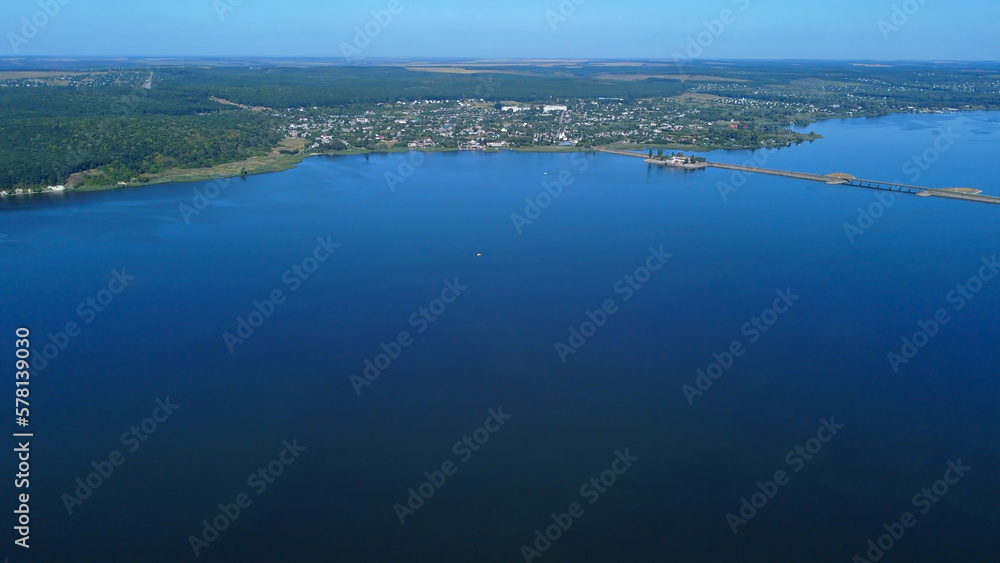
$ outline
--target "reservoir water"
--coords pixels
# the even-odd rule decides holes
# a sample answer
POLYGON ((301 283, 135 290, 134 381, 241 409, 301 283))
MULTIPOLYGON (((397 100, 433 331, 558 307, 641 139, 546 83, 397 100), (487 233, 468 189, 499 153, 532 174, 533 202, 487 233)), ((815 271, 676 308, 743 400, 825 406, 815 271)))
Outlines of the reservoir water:
MULTIPOLYGON (((169 184, 105 192, 4 199, 0 204, 0 277, 3 289, 0 350, 13 404, 15 329, 28 327, 35 359, 31 385, 31 561, 186 561, 318 561, 849 561, 883 554, 885 561, 995 561, 1000 559, 1000 387, 996 321, 1000 295, 995 256, 1000 248, 1000 207, 712 170, 682 173, 619 155, 430 153, 410 168, 399 154, 309 158, 295 170, 216 183, 169 184)), ((825 139, 777 151, 712 153, 711 160, 825 174, 834 172, 932 187, 973 187, 1000 196, 996 173, 1000 120, 995 113, 969 113, 823 122, 810 127, 825 139)), ((15 524, 14 454, 9 454, 5 509, 8 534, 15 524)))

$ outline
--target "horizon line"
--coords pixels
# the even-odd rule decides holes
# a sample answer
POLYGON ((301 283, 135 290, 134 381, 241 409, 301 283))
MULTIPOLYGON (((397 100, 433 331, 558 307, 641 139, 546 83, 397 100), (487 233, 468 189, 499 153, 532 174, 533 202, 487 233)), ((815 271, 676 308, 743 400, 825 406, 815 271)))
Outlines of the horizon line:
MULTIPOLYGON (((582 61, 641 62, 677 62, 677 58, 609 57, 557 57, 535 56, 531 57, 483 56, 391 56, 347 58, 341 55, 325 56, 296 55, 119 55, 50 55, 0 56, 0 61, 45 60, 122 60, 149 59, 177 60, 186 59, 225 60, 253 59, 276 60, 309 60, 339 62, 392 61, 410 61, 441 60, 471 62, 494 61, 553 61, 576 62, 582 61)), ((868 62, 904 64, 909 63, 1000 63, 1000 59, 887 59, 863 58, 717 58, 684 58, 685 64, 709 64, 723 62, 868 62)))

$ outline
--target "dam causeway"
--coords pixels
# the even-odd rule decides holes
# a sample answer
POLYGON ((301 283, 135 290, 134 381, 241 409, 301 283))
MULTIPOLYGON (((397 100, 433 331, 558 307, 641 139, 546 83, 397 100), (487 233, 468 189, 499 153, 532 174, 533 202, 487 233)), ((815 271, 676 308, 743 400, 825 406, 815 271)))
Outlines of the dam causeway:
POLYGON ((705 162, 693 164, 678 164, 667 160, 651 159, 645 154, 629 151, 602 148, 598 148, 598 152, 641 158, 647 163, 687 170, 699 170, 707 168, 716 168, 758 174, 770 175, 823 183, 829 185, 837 185, 889 191, 926 197, 938 197, 1000 205, 1000 197, 981 195, 981 190, 966 188, 930 188, 882 181, 859 179, 849 174, 839 173, 822 175, 711 162, 705 162))

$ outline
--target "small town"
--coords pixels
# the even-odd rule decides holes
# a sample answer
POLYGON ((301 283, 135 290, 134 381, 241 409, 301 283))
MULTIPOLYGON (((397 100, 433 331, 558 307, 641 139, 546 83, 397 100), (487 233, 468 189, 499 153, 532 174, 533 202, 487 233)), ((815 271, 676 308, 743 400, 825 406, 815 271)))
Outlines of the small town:
MULTIPOLYGON (((690 150, 779 147, 819 138, 813 135, 791 131, 791 121, 774 122, 773 110, 731 100, 719 101, 654 99, 629 102, 619 99, 577 99, 548 104, 531 104, 512 102, 494 103, 483 100, 434 100, 388 103, 354 114, 319 108, 290 110, 282 116, 292 121, 288 126, 288 136, 304 138, 308 151, 389 150, 395 149, 484 151, 510 149, 566 149, 606 146, 641 148, 648 147, 686 148, 690 150)), ((819 108, 787 104, 781 108, 799 119, 818 119, 827 116, 819 108)))
MULTIPOLYGON (((415 151, 520 151, 555 152, 603 149, 638 151, 691 151, 778 149, 821 139, 810 127, 822 120, 885 116, 898 113, 939 114, 979 109, 1000 90, 1000 80, 988 75, 968 81, 914 73, 895 83, 876 77, 858 77, 853 83, 808 77, 781 84, 768 84, 758 78, 742 79, 703 76, 684 85, 683 93, 670 95, 568 96, 565 92, 504 99, 435 96, 432 92, 393 101, 345 101, 342 94, 333 93, 336 103, 310 91, 308 97, 324 103, 290 106, 283 97, 256 92, 250 97, 206 81, 194 91, 178 89, 176 71, 110 69, 90 72, 0 72, 0 92, 19 98, 29 94, 59 100, 65 91, 82 98, 107 96, 100 107, 110 116, 99 125, 80 122, 71 140, 47 147, 59 165, 54 178, 49 170, 8 170, 12 177, 0 186, 0 197, 74 190, 83 185, 109 187, 139 184, 164 177, 184 177, 183 169, 201 169, 233 162, 236 174, 266 171, 270 162, 282 161, 284 168, 307 155, 415 151), (173 137, 168 149, 143 159, 128 157, 84 168, 100 135, 123 134, 141 143, 149 143, 149 132, 136 124, 151 105, 164 113, 186 112, 183 122, 191 132, 173 137), (194 140, 227 131, 245 140, 237 144, 212 144, 194 140), (195 150, 210 145, 213 154, 195 150)), ((57 119, 35 124, 65 134, 57 119)), ((488 72, 477 79, 480 85, 498 82, 488 72)), ((652 90, 679 91, 667 86, 652 90)), ((165 119, 158 126, 169 129, 165 119)))

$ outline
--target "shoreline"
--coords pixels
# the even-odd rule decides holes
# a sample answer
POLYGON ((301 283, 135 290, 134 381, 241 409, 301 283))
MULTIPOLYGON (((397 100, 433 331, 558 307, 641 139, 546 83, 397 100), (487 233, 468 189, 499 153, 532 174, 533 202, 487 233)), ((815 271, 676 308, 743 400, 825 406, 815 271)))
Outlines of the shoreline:
MULTIPOLYGON (((229 163, 218 166, 219 170, 202 170, 197 172, 183 173, 152 178, 144 182, 133 182, 121 185, 94 185, 67 189, 59 193, 75 192, 82 193, 107 191, 171 183, 191 183, 283 172, 295 168, 307 158, 326 156, 355 156, 373 154, 403 154, 411 152, 440 153, 478 152, 494 154, 506 151, 528 153, 559 153, 596 152, 597 148, 571 147, 541 147, 493 149, 478 151, 465 151, 455 148, 432 148, 428 149, 390 148, 373 150, 365 149, 303 153, 296 155, 283 155, 273 161, 267 162, 256 168, 247 170, 245 174, 232 172, 222 169, 239 163, 229 163)), ((17 197, 43 195, 56 192, 44 191, 18 194, 17 197)), ((14 193, 7 197, 15 197, 14 193)))
MULTIPOLYGON (((365 149, 302 153, 294 155, 277 155, 265 160, 257 166, 242 173, 233 173, 232 168, 248 161, 239 161, 221 164, 208 169, 193 169, 189 172, 183 172, 152 178, 143 182, 133 182, 122 185, 97 185, 54 191, 42 191, 17 194, 10 193, 0 198, 32 196, 36 195, 97 192, 169 183, 190 183, 282 172, 295 168, 307 158, 322 156, 352 156, 372 154, 400 154, 412 152, 469 152, 498 153, 506 151, 524 153, 574 153, 600 152, 598 147, 554 146, 534 146, 536 147, 498 148, 476 151, 463 151, 457 148, 425 148, 417 149, 389 147, 375 150, 365 149)), ((671 144, 667 145, 636 145, 621 143, 610 143, 601 147, 627 151, 672 150, 699 153, 709 153, 719 151, 739 151, 780 150, 823 139, 823 135, 818 135, 814 138, 772 147, 729 147, 707 148, 694 145, 671 144)), ((835 116, 825 117, 814 120, 810 124, 835 120, 876 119, 912 113, 919 115, 958 115, 982 112, 1000 111, 979 108, 955 111, 931 112, 894 112, 886 115, 846 117, 835 116)))

